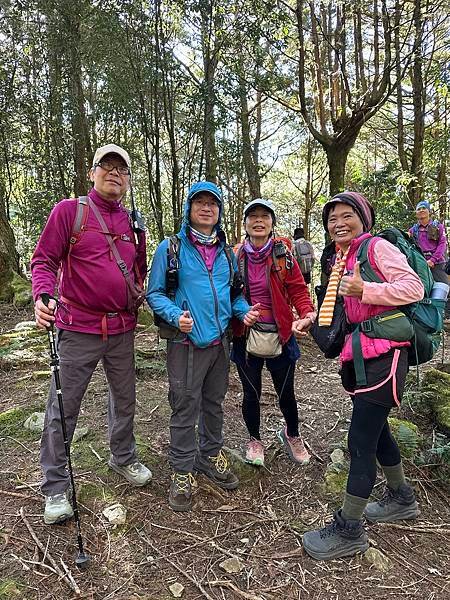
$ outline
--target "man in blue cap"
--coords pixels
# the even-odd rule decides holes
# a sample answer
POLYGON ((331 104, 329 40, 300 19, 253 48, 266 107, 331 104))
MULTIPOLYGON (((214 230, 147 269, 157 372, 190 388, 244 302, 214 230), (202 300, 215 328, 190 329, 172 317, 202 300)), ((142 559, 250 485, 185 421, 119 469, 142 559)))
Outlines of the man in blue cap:
POLYGON ((431 218, 432 211, 430 203, 426 200, 422 200, 417 204, 416 209, 417 223, 409 229, 409 233, 414 239, 422 251, 432 272, 433 278, 436 282, 440 282, 448 284, 448 276, 445 271, 447 243, 444 225, 438 221, 431 218))
POLYGON ((169 402, 171 407, 169 461, 173 472, 169 495, 169 505, 175 511, 189 511, 192 505, 192 487, 195 483, 194 472, 201 472, 223 489, 235 489, 238 485, 238 478, 229 470, 227 458, 223 452, 223 403, 228 385, 229 357, 229 343, 226 333, 231 317, 235 316, 251 327, 259 317, 257 306, 250 307, 238 289, 235 294, 233 282, 237 267, 234 257, 225 242, 225 235, 220 225, 222 212, 222 195, 218 187, 210 182, 197 182, 189 189, 182 226, 176 237, 164 240, 158 247, 154 256, 147 291, 147 301, 157 317, 164 322, 167 333, 167 365, 169 384, 169 402), (196 437, 196 424, 198 424, 198 444, 196 437))

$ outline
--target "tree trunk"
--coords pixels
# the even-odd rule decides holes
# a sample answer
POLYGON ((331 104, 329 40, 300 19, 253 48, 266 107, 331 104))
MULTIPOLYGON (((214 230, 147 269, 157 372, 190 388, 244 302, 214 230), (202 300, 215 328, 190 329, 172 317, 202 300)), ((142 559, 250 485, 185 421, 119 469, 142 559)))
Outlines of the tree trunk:
POLYGON ((331 197, 345 190, 345 172, 348 155, 353 146, 359 131, 358 129, 353 140, 345 146, 336 142, 329 144, 323 146, 326 153, 329 172, 329 193, 331 197))
POLYGON ((10 284, 14 273, 20 273, 19 262, 19 258, 15 246, 15 239, 14 234, 7 217, 6 210, 6 191, 4 187, 4 181, 2 178, 0 181, 0 301, 11 301, 13 297, 13 291, 10 284))
POLYGON ((248 107, 247 92, 244 81, 241 77, 239 89, 240 97, 240 106, 241 110, 240 114, 242 137, 242 157, 247 177, 251 199, 261 198, 261 183, 258 168, 257 160, 252 151, 252 145, 250 133, 249 111, 248 107))

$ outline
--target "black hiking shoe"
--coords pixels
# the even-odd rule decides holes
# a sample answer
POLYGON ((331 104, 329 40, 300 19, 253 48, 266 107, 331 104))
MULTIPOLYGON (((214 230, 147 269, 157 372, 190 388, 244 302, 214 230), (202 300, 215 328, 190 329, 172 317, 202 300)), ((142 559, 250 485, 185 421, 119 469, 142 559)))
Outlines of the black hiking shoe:
POLYGON ((228 460, 224 452, 220 450, 217 456, 208 457, 206 458, 202 457, 196 461, 194 468, 196 471, 203 474, 221 488, 231 490, 237 488, 239 484, 238 478, 228 469, 228 460))
POLYGON ((367 520, 371 522, 390 522, 400 520, 414 519, 421 514, 415 496, 413 488, 407 484, 403 484, 395 491, 387 485, 383 496, 379 501, 368 503, 365 509, 364 514, 367 520))
POLYGON ((169 492, 169 506, 176 512, 186 512, 192 509, 192 488, 195 484, 195 480, 192 473, 180 473, 174 472, 172 475, 172 480, 169 492))
POLYGON ((359 552, 365 552, 369 547, 368 538, 360 520, 346 520, 342 517, 341 510, 334 512, 333 521, 322 529, 306 532, 303 536, 302 541, 305 551, 312 557, 318 560, 330 560, 348 556, 352 556, 359 552))

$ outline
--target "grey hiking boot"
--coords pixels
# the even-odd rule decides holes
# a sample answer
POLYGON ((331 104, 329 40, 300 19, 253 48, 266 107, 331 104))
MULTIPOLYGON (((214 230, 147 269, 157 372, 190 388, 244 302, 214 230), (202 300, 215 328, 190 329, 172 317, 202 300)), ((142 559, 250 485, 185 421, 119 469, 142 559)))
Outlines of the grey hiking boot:
POLYGON ((44 524, 50 525, 60 523, 74 516, 74 514, 72 506, 69 500, 69 491, 67 491, 62 493, 49 496, 45 496, 44 524))
POLYGON ((203 474, 215 483, 221 488, 231 490, 237 488, 239 484, 238 478, 228 469, 228 460, 223 450, 220 450, 217 456, 213 456, 205 458, 196 459, 194 469, 198 472, 203 474))
POLYGON ((184 512, 189 511, 192 507, 192 488, 195 484, 195 479, 192 473, 180 473, 174 472, 172 475, 172 480, 169 492, 169 506, 176 512, 184 512))
POLYGON ((134 486, 139 487, 146 485, 152 479, 152 472, 144 465, 137 461, 131 464, 123 466, 116 465, 111 457, 108 463, 110 468, 121 475, 130 483, 134 486))
POLYGON ((348 556, 352 556, 359 552, 364 552, 369 548, 368 537, 362 526, 362 520, 345 520, 342 516, 340 510, 335 512, 333 521, 322 529, 306 532, 303 536, 302 541, 304 549, 310 556, 318 560, 330 560, 348 556))
POLYGON ((413 488, 407 484, 402 484, 396 491, 387 486, 383 495, 379 501, 368 503, 365 509, 364 514, 367 520, 371 522, 388 522, 400 520, 414 519, 421 514, 415 496, 413 488))

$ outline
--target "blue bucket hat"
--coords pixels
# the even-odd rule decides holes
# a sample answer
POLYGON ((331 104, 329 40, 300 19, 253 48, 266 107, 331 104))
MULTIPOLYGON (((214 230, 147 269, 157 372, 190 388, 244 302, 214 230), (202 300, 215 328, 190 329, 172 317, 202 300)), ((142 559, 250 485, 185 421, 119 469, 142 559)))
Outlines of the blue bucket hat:
POLYGON ((424 209, 430 210, 431 212, 431 207, 430 202, 429 202, 425 200, 421 200, 417 205, 415 210, 424 209))

